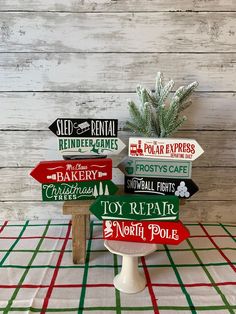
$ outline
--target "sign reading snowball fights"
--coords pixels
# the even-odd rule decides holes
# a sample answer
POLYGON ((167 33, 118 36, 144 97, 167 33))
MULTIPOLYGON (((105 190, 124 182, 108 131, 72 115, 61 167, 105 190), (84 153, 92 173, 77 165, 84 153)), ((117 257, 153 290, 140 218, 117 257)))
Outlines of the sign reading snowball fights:
POLYGON ((87 159, 75 160, 49 161, 41 162, 34 168, 30 174, 36 180, 41 183, 72 182, 92 181, 101 180, 108 180, 112 179, 112 160, 107 158, 106 159, 87 159))
POLYGON ((162 160, 143 159, 139 158, 130 158, 128 157, 121 161, 118 167, 126 176, 141 176, 150 177, 183 178, 191 178, 192 163, 189 161, 184 161, 162 160))
POLYGON ((83 182, 70 182, 58 183, 42 184, 42 197, 43 201, 61 201, 82 200, 89 200, 94 199, 101 195, 108 195, 113 194, 117 192, 118 188, 112 181, 87 181, 83 182))
POLYGON ((135 157, 144 158, 142 157, 151 158, 167 159, 184 160, 195 160, 204 152, 200 145, 196 141, 192 139, 186 139, 164 138, 140 138, 137 137, 129 139, 129 157, 135 157))
POLYGON ((108 219, 112 219, 116 220, 120 219, 123 220, 127 219, 132 220, 173 220, 173 221, 178 219, 179 205, 179 201, 178 197, 174 196, 161 196, 133 195, 121 195, 117 196, 115 195, 113 196, 101 196, 91 205, 90 210, 99 220, 108 219))
POLYGON ((118 220, 104 220, 103 223, 103 235, 104 239, 110 240, 127 241, 136 242, 153 243, 160 244, 177 245, 190 236, 188 229, 184 227, 180 221, 174 222, 167 222, 145 221, 134 221, 124 220, 126 221, 118 220))
POLYGON ((180 198, 188 199, 199 190, 197 186, 191 179, 186 179, 164 178, 151 178, 139 177, 125 176, 125 186, 124 188, 126 193, 144 194, 163 195, 174 195, 180 198))

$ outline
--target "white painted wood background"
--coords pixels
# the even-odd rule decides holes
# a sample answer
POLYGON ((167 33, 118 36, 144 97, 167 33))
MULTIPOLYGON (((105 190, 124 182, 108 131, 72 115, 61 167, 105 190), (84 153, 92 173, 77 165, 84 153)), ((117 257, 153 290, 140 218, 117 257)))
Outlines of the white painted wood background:
MULTIPOLYGON (((141 1, 127 0, 0 0, 0 173, 1 177, 0 200, 0 218, 8 219, 49 218, 62 217, 61 210, 62 203, 41 203, 40 185, 28 175, 31 170, 39 161, 61 158, 57 152, 57 141, 55 135, 48 130, 48 126, 58 117, 82 117, 119 118, 119 136, 127 142, 129 134, 123 130, 124 123, 128 117, 127 99, 136 100, 135 89, 138 83, 153 89, 156 72, 162 70, 167 78, 173 78, 176 82, 176 87, 198 80, 199 87, 193 98, 193 106, 186 111, 188 120, 176 136, 181 137, 195 138, 205 150, 205 154, 194 163, 193 178, 200 188, 199 192, 180 209, 183 220, 194 221, 198 220, 209 221, 236 222, 236 2, 231 0, 145 0, 141 1)), ((118 169, 114 169, 114 182, 122 183, 122 176, 118 169)), ((114 158, 114 166, 125 156, 126 151, 114 158)))

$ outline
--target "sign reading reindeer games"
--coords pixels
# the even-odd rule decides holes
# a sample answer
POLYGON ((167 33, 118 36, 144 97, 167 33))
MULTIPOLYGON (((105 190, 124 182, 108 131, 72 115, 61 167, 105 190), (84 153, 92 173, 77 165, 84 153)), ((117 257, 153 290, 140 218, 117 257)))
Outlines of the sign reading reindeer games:
POLYGON ((200 145, 195 140, 191 139, 186 139, 164 138, 140 138, 137 137, 129 139, 129 156, 131 157, 163 159, 188 160, 192 161, 196 159, 204 152, 200 145))
POLYGON ((118 119, 57 119, 49 128, 52 132, 58 136, 58 148, 62 155, 90 155, 94 156, 105 155, 114 155, 120 153, 126 145, 117 137, 118 129, 118 119))
POLYGON ((91 205, 90 210, 98 219, 112 219, 119 220, 117 219, 142 220, 174 220, 178 219, 179 205, 179 201, 178 197, 174 196, 161 196, 157 198, 156 196, 144 196, 136 195, 132 196, 128 195, 120 195, 118 196, 104 196, 100 197, 91 205))

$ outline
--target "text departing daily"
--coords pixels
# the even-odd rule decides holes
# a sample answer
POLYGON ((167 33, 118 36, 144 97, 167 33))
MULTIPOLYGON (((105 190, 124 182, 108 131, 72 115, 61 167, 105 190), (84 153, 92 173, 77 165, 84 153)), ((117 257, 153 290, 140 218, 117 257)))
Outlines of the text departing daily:
POLYGON ((118 154, 125 148, 125 144, 118 138, 58 138, 58 144, 59 152, 63 155, 90 155, 94 156, 105 155, 114 155, 118 154))
POLYGON ((164 138, 140 138, 137 137, 129 139, 129 157, 148 158, 170 159, 181 160, 188 160, 192 161, 196 159, 204 152, 200 145, 195 140, 191 139, 186 139, 164 138))
POLYGON ((49 183, 72 182, 92 181, 103 180, 112 180, 112 159, 90 159, 51 161, 40 162, 32 171, 30 175, 40 183, 49 183))
POLYGON ((74 119, 58 118, 48 127, 53 133, 59 137, 118 137, 118 119, 74 119))
POLYGON ((173 220, 173 221, 178 219, 179 203, 178 197, 174 196, 158 196, 160 197, 145 195, 136 195, 132 196, 128 195, 121 195, 117 196, 101 196, 91 205, 90 210, 99 220, 105 219, 110 220, 110 219, 119 220, 119 219, 124 220, 173 220))
POLYGON ((119 188, 111 181, 86 181, 84 182, 72 182, 56 183, 42 184, 42 197, 43 201, 62 201, 83 200, 87 200, 96 199, 98 196, 105 195, 115 194, 119 188))
POLYGON ((180 198, 188 199, 189 198, 198 191, 198 187, 191 179, 159 178, 151 178, 139 177, 125 176, 125 185, 124 189, 126 193, 144 194, 163 195, 174 195, 180 198))
POLYGON ((173 245, 177 245, 190 236, 188 229, 179 221, 175 222, 165 222, 147 221, 111 220, 104 220, 103 223, 103 235, 104 239, 111 240, 123 241, 138 242, 151 243, 173 245))
POLYGON ((137 176, 169 178, 191 178, 192 163, 189 161, 184 161, 162 160, 143 159, 139 158, 132 158, 126 157, 117 167, 127 176, 137 176))

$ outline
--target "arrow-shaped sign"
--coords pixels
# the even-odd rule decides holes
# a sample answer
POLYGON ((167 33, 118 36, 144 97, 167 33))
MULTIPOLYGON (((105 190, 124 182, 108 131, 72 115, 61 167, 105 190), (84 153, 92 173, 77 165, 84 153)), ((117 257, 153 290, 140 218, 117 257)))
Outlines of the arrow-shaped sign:
POLYGON ((144 194, 163 195, 174 195, 178 197, 187 199, 189 198, 198 191, 198 186, 190 179, 186 179, 164 178, 151 178, 139 177, 125 176, 125 185, 124 189, 126 193, 144 194))
POLYGON ((126 157, 117 167, 127 176, 141 176, 150 177, 183 178, 191 178, 192 163, 189 161, 159 160, 145 159, 137 158, 132 158, 126 157))
POLYGON ((193 139, 186 139, 164 138, 140 138, 137 137, 129 139, 129 157, 137 157, 141 158, 145 157, 150 158, 168 159, 183 160, 190 160, 192 161, 196 159, 204 152, 200 145, 193 139))
POLYGON ((62 155, 93 155, 97 156, 102 155, 113 155, 118 154, 125 148, 125 144, 118 138, 58 138, 58 146, 59 150, 62 155))
POLYGON ((117 137, 118 129, 118 119, 72 119, 58 118, 48 127, 56 136, 61 137, 96 137, 94 138, 101 137, 117 137))
POLYGON ((58 201, 87 200, 94 199, 101 195, 108 195, 113 194, 117 192, 118 188, 112 181, 89 181, 87 182, 70 182, 60 183, 42 184, 42 197, 43 201, 58 201))
POLYGON ((90 210, 99 220, 106 219, 113 219, 117 220, 119 219, 126 220, 124 219, 133 220, 174 220, 178 219, 179 203, 178 197, 174 196, 161 196, 133 195, 120 195, 118 196, 101 196, 91 205, 90 210))
POLYGON ((103 235, 104 239, 110 240, 127 241, 136 242, 153 243, 160 244, 177 245, 190 236, 189 230, 183 225, 181 221, 173 222, 142 221, 116 220, 104 220, 103 223, 103 235))
POLYGON ((107 158, 101 159, 89 159, 53 161, 49 161, 41 162, 31 171, 30 175, 34 178, 40 183, 73 182, 91 181, 104 180, 112 180, 112 160, 107 158))

